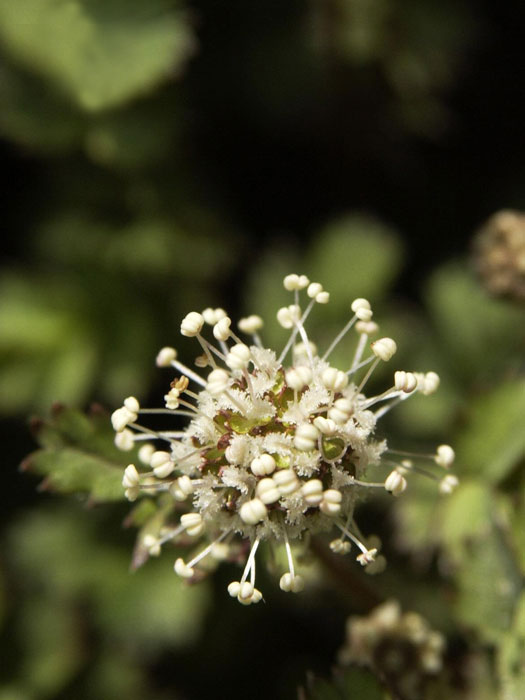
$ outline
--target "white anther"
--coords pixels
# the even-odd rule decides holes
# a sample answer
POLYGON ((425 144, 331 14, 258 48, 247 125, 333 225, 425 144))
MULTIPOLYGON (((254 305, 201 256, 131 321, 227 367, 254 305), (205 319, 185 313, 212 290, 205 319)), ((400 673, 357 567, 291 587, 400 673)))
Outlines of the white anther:
POLYGON ((208 375, 206 387, 207 391, 213 396, 218 395, 225 391, 228 387, 230 377, 226 370, 220 369, 215 369, 208 375))
POLYGON ((125 399, 123 403, 124 407, 130 411, 130 412, 138 414, 140 407, 139 401, 133 396, 130 396, 125 399))
POLYGON ((363 566, 367 565, 374 561, 376 556, 378 552, 377 548, 374 548, 362 553, 356 557, 357 561, 363 566))
POLYGON ((301 493, 306 503, 311 506, 315 506, 319 505, 323 498, 323 485, 321 480, 317 479, 312 479, 305 482, 301 488, 301 493))
POLYGON ((230 547, 227 543, 223 542, 214 542, 210 552, 210 556, 214 559, 218 561, 223 561, 227 559, 230 553, 230 547))
POLYGON ((111 416, 111 420, 113 428, 116 432, 122 432, 130 423, 134 423, 137 418, 137 414, 131 411, 124 406, 114 411, 111 416))
POLYGON ((149 466, 153 455, 155 451, 155 449, 153 445, 149 443, 145 443, 139 450, 138 453, 139 460, 144 464, 149 466))
MULTIPOLYGON (((301 342, 294 346, 293 351, 293 357, 295 362, 301 359, 308 358, 307 346, 301 342)), ((316 344, 311 341, 308 341, 308 346, 310 353, 312 357, 317 355, 318 350, 316 344)))
POLYGON ((181 526, 185 529, 188 535, 195 537, 199 536, 203 532, 204 528, 204 523, 200 514, 192 512, 182 515, 180 521, 181 526))
POLYGON ((125 489, 125 497, 128 501, 133 502, 138 498, 140 492, 140 488, 138 486, 125 489))
POLYGON ((128 451, 132 450, 135 444, 134 439, 134 434, 130 429, 125 428, 121 431, 116 433, 114 440, 116 447, 122 451, 128 451))
POLYGON ((228 585, 227 590, 229 594, 232 598, 238 596, 240 589, 240 585, 241 585, 239 581, 233 581, 228 585))
POLYGON ((158 353, 156 357, 156 363, 157 367, 168 367, 176 359, 177 355, 177 351, 172 347, 163 347, 158 353))
POLYGON ((316 303, 322 304, 326 304, 329 302, 330 296, 329 292, 325 291, 322 291, 316 295, 315 298, 316 303))
POLYGON ((156 477, 162 479, 166 477, 174 471, 175 464, 171 457, 170 453, 163 451, 155 451, 151 457, 150 464, 156 477))
POLYGON ((273 478, 267 477, 258 482, 256 489, 256 496, 266 505, 273 503, 279 500, 281 494, 273 478))
POLYGON ((352 311, 354 312, 358 319, 364 322, 369 322, 373 314, 369 301, 363 298, 357 298, 352 302, 351 307, 352 311))
POLYGON ((284 277, 283 284, 284 288, 289 291, 299 290, 303 289, 308 285, 309 281, 305 275, 290 274, 284 277))
POLYGON ((350 399, 342 397, 336 400, 333 405, 328 411, 327 416, 337 424, 343 424, 348 420, 353 412, 353 405, 350 399))
POLYGON ((397 496, 404 492, 407 486, 406 480, 402 474, 395 468, 387 477, 384 484, 385 490, 391 493, 395 496, 397 496))
POLYGON ((157 538, 150 534, 146 534, 143 538, 142 542, 143 546, 147 549, 149 554, 152 556, 159 556, 161 552, 161 546, 157 538))
POLYGON ((433 458, 438 465, 448 469, 453 463, 455 458, 455 453, 452 447, 448 445, 441 445, 437 448, 435 457, 433 458))
POLYGON ((194 490, 194 486, 191 479, 188 476, 184 475, 175 480, 170 486, 169 490, 174 499, 181 502, 185 500, 192 494, 194 490))
POLYGON ((300 391, 312 381, 312 372, 310 368, 306 366, 298 366, 300 367, 290 369, 285 373, 286 382, 289 387, 297 391, 300 391))
POLYGON ((418 383, 417 378, 414 373, 410 372, 400 371, 395 371, 394 378, 395 388, 397 391, 401 391, 405 393, 409 393, 413 392, 416 388, 418 383))
POLYGON ((280 588, 285 592, 291 592, 298 593, 304 589, 304 579, 299 575, 292 576, 292 574, 288 572, 281 576, 280 581, 280 588))
POLYGON ((129 464, 124 471, 124 475, 122 481, 122 486, 126 489, 137 487, 139 484, 140 479, 139 474, 134 464, 129 464))
POLYGON ((175 562, 174 567, 175 573, 183 578, 191 578, 194 574, 194 569, 186 565, 182 558, 178 558, 175 562))
POLYGON ((356 331, 361 334, 372 335, 378 332, 379 328, 378 324, 373 321, 358 321, 355 326, 356 331))
POLYGON ((230 334, 231 319, 229 317, 225 316, 216 323, 213 328, 213 334, 215 338, 219 341, 225 341, 229 338, 230 334))
POLYGON ((251 358, 251 353, 249 348, 244 344, 239 343, 232 347, 226 358, 226 364, 233 370, 241 370, 247 368, 248 365, 251 358))
POLYGON ((323 492, 323 497, 319 506, 320 510, 326 515, 331 516, 335 516, 340 512, 341 508, 342 495, 341 492, 335 489, 329 489, 323 492))
POLYGON ((252 473, 257 476, 264 476, 272 474, 276 468, 276 463, 274 459, 271 455, 267 454, 263 454, 253 459, 250 466, 252 473))
POLYGON ((389 361, 395 353, 397 349, 397 345, 393 339, 386 337, 379 339, 371 344, 371 348, 374 355, 379 358, 383 361, 389 361))
POLYGON ((448 474, 440 481, 439 488, 440 493, 445 494, 450 494, 456 489, 459 484, 459 480, 456 476, 452 474, 448 474))
POLYGON ((333 419, 327 418, 329 419, 319 416, 314 419, 313 423, 319 430, 322 434, 329 436, 333 436, 337 432, 338 428, 336 423, 333 419))
POLYGON ((207 307, 202 313, 205 322, 209 325, 215 325, 219 321, 227 316, 225 310, 221 308, 213 308, 207 307))
POLYGON ((294 442, 295 447, 300 450, 307 451, 313 450, 316 446, 319 433, 318 429, 312 424, 308 423, 304 423, 297 426, 295 431, 294 442))
POLYGON ((239 515, 244 522, 249 525, 254 525, 266 518, 267 514, 267 509, 264 503, 259 498, 255 498, 244 503, 239 510, 239 515))
POLYGON ((335 392, 341 392, 348 384, 349 379, 347 374, 333 367, 329 367, 322 372, 321 379, 324 386, 329 390, 335 392))
POLYGON ((299 480, 293 469, 286 469, 282 470, 278 470, 272 477, 282 495, 289 495, 294 492, 297 491, 300 486, 299 480))
POLYGON ((287 329, 291 329, 294 325, 299 319, 301 314, 300 307, 297 305, 291 305, 289 306, 280 308, 277 313, 277 319, 279 323, 283 328, 287 329))
POLYGON ((204 353, 195 358, 194 362, 195 366, 199 367, 200 368, 204 368, 208 366, 209 364, 209 360, 208 356, 204 353))
POLYGON ((263 320, 260 316, 256 315, 252 315, 240 319, 238 323, 238 327, 242 332, 247 334, 251 334, 255 333, 263 327, 263 320))
POLYGON ((432 372, 428 372, 424 375, 423 384, 421 390, 424 395, 429 395, 435 392, 438 388, 440 383, 440 379, 438 373, 432 372))
POLYGON ((254 604, 259 603, 262 598, 262 594, 260 590, 255 588, 251 597, 251 603, 254 604))
POLYGON ((319 294, 323 292, 323 288, 322 284, 314 282, 313 282, 308 286, 307 290, 307 294, 310 298, 314 298, 318 296, 319 294))
POLYGON ((252 602, 251 599, 253 595, 254 591, 254 586, 250 582, 246 581, 239 585, 239 591, 237 596, 240 603, 250 604, 252 602))
POLYGON ((199 313, 194 311, 187 314, 181 322, 180 331, 182 335, 188 337, 192 337, 197 336, 200 332, 204 324, 204 320, 203 316, 199 313))
POLYGON ((345 554, 349 552, 351 548, 351 544, 349 541, 345 541, 341 539, 336 539, 330 542, 329 546, 332 552, 339 554, 345 554))
POLYGON ((164 396, 165 405, 167 409, 171 410, 175 410, 179 407, 180 401, 180 390, 174 387, 164 396))

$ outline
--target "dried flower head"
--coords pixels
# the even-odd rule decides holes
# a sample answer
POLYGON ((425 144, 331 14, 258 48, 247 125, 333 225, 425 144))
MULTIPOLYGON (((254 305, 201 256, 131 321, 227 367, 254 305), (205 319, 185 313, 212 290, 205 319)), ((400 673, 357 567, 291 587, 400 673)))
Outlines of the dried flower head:
MULTIPOLYGON (((231 583, 227 591, 244 604, 257 603, 263 596, 255 586, 256 552, 262 541, 284 546, 289 564, 280 579, 281 590, 299 592, 305 584, 295 568, 290 541, 321 532, 338 529, 338 537, 330 544, 332 551, 344 554, 355 544, 358 561, 371 572, 384 568, 384 558, 377 555, 378 547, 362 535, 353 517, 356 501, 368 490, 378 488, 397 496, 405 490, 410 474, 421 469, 402 457, 413 456, 388 450, 386 440, 375 438, 376 422, 393 407, 417 393, 432 394, 440 382, 436 373, 395 372, 392 385, 379 395, 367 397, 364 388, 378 364, 392 360, 397 344, 390 338, 380 338, 369 344, 369 335, 378 331, 368 300, 356 299, 351 305, 351 317, 321 357, 308 337, 305 322, 316 304, 327 304, 329 296, 319 283, 311 283, 305 275, 287 275, 283 286, 293 293, 293 303, 276 311, 280 325, 291 332, 280 354, 264 347, 258 334, 264 323, 255 314, 239 321, 238 328, 252 337, 249 345, 233 332, 231 320, 221 308, 189 313, 181 322, 181 334, 195 338, 201 349, 195 364, 208 372, 205 377, 179 362, 174 348, 162 348, 157 357, 157 365, 174 369, 178 374, 165 397, 165 408, 145 409, 131 396, 112 415, 118 447, 128 451, 138 441, 145 441, 138 454, 149 470, 140 472, 135 465, 127 466, 122 483, 131 502, 144 494, 162 499, 162 522, 155 534, 145 533, 139 543, 139 552, 155 556, 167 541, 206 540, 207 544, 187 561, 177 558, 174 571, 183 578, 197 580, 203 575, 204 560, 234 558, 245 551, 245 567, 240 579, 231 583), (183 430, 154 430, 138 423, 139 416, 153 413, 190 419, 183 430), (331 365, 329 359, 335 347, 353 327, 358 335, 354 353, 343 370, 331 365), (186 503, 188 511, 173 523, 178 504, 186 503), (204 325, 212 326, 213 343, 204 336, 204 325), (303 289, 308 299, 304 309, 299 302, 303 289), (366 479, 372 467, 380 480, 366 479)), ((438 469, 447 470, 455 457, 451 447, 441 445, 434 455, 421 455, 438 469)), ((458 481, 448 473, 441 481, 443 492, 449 492, 458 481)))
POLYGON ((478 232, 474 241, 474 252, 476 268, 487 288, 490 292, 499 296, 505 296, 523 302, 525 298, 525 214, 521 212, 503 210, 493 215, 478 232))

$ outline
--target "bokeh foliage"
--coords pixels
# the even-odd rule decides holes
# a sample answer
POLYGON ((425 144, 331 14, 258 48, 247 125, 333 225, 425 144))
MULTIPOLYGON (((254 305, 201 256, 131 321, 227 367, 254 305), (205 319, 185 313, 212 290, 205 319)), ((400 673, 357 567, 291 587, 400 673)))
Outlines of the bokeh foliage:
MULTIPOLYGON (((422 166, 414 154, 447 142, 456 132, 459 117, 447 96, 461 89, 476 42, 489 32, 490 17, 473 2, 347 0, 288 3, 274 11, 265 3, 219 3, 161 0, 0 0, 0 132, 8 162, 5 229, 6 259, 0 273, 0 410, 5 419, 5 527, 0 546, 0 700, 32 700, 118 697, 159 699, 215 697, 217 683, 228 679, 228 696, 294 697, 297 686, 312 700, 389 698, 381 680, 365 669, 338 669, 330 676, 348 613, 366 614, 374 601, 395 597, 427 617, 449 639, 444 670, 425 699, 520 700, 525 694, 525 443, 524 308, 488 297, 468 267, 465 222, 478 221, 505 196, 520 201, 510 163, 487 188, 486 205, 478 204, 476 160, 464 178, 475 184, 459 206, 450 194, 457 180, 447 162, 425 224, 405 228, 410 212, 425 213, 420 203, 422 166), (283 336, 274 319, 275 308, 286 300, 281 277, 294 269, 321 281, 333 296, 325 314, 310 318, 319 342, 330 342, 356 296, 370 297, 383 331, 398 339, 400 367, 438 370, 443 382, 436 397, 408 402, 388 422, 390 442, 428 451, 438 441, 456 446, 461 486, 448 500, 420 482, 395 503, 386 496, 362 507, 364 521, 383 538, 389 566, 384 575, 364 582, 354 563, 327 557, 309 568, 309 589, 299 601, 271 591, 265 609, 241 610, 225 594, 228 572, 188 589, 172 574, 172 552, 129 573, 135 528, 154 526, 155 508, 146 498, 129 519, 119 480, 128 458, 114 448, 105 409, 86 410, 93 400, 114 408, 129 393, 157 402, 165 390, 152 362, 158 346, 177 342, 180 317, 190 309, 227 304, 234 316, 256 312, 265 317, 264 340, 279 348, 283 336), (16 440, 24 417, 35 412, 33 439, 16 440), (441 210, 453 212, 451 231, 439 230, 441 210), (39 498, 19 492, 24 479, 29 493, 41 485, 39 498), (31 451, 22 477, 15 464, 31 451), (426 244, 437 256, 422 256, 426 244)), ((486 147, 486 134, 478 133, 473 152, 486 147)), ((506 129, 512 138, 512 114, 507 114, 506 129)))

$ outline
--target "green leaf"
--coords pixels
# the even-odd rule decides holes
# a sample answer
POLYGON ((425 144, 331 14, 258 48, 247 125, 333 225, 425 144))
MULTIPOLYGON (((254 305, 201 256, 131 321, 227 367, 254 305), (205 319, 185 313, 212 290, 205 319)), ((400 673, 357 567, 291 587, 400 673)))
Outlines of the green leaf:
POLYGON ((313 679, 309 685, 307 695, 308 700, 391 700, 391 696, 381 685, 370 670, 361 668, 350 668, 343 671, 335 671, 332 681, 313 679))
POLYGON ((497 654, 497 667, 504 700, 522 700, 525 696, 525 595, 523 592, 517 606, 514 621, 512 628, 504 637, 497 654))
POLYGON ((464 556, 467 543, 472 538, 490 535, 491 526, 493 494, 487 485, 474 481, 461 482, 457 490, 449 496, 443 497, 440 506, 439 518, 440 524, 439 528, 441 542, 447 549, 448 554, 459 559, 464 556))
POLYGON ((75 410, 58 408, 51 419, 38 425, 37 437, 41 442, 43 448, 32 453, 24 462, 24 467, 46 477, 44 483, 45 488, 63 493, 75 493, 88 494, 91 500, 97 502, 124 500, 122 482, 123 467, 135 456, 135 451, 126 455, 115 448, 109 417, 105 414, 94 416, 90 419, 75 410))
POLYGON ((158 83, 176 74, 180 70, 193 48, 194 41, 185 18, 171 0, 40 0, 0 0, 0 35, 7 49, 15 59, 51 80, 87 111, 97 111, 118 105, 150 90, 158 83))
POLYGON ((516 378, 516 381, 503 383, 489 393, 481 395, 472 400, 468 423, 455 442, 458 463, 461 467, 461 472, 479 476, 493 483, 499 482, 507 476, 525 456, 525 380, 516 378))

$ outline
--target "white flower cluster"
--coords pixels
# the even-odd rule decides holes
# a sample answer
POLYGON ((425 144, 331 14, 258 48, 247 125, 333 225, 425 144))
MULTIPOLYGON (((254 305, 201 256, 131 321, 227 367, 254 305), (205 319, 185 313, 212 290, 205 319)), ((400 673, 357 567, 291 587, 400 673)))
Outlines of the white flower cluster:
MULTIPOLYGON (((263 596, 255 586, 255 553, 264 539, 284 545, 289 566, 280 579, 281 590, 299 592, 305 582, 296 572, 289 541, 337 527, 340 536, 330 544, 333 552, 348 553, 352 543, 359 549, 357 560, 372 571, 379 564, 378 548, 366 544, 353 517, 355 502, 369 488, 381 488, 397 496, 405 490, 409 473, 420 471, 408 454, 388 451, 386 441, 374 438, 377 420, 395 406, 416 393, 431 394, 438 388, 439 378, 435 373, 395 372, 392 386, 378 396, 366 397, 364 387, 379 362, 388 362, 396 352, 396 343, 390 338, 380 338, 369 344, 369 336, 378 332, 368 300, 356 298, 351 305, 351 318, 321 357, 307 335, 305 322, 315 305, 328 303, 329 295, 319 283, 311 283, 306 276, 292 274, 284 278, 284 287, 294 294, 294 303, 277 311, 278 323, 291 333, 280 355, 264 347, 258 334, 264 323, 255 314, 239 321, 239 331, 252 336, 250 345, 233 333, 231 320, 222 309, 206 309, 202 313, 190 312, 181 323, 181 335, 197 339, 202 352, 196 359, 197 368, 208 369, 206 378, 179 362, 175 348, 162 348, 157 357, 157 366, 173 368, 178 374, 165 397, 165 408, 143 409, 133 396, 111 415, 119 449, 130 450, 140 440, 139 458, 150 470, 140 472, 133 463, 126 468, 122 484, 130 502, 143 495, 170 494, 174 513, 177 502, 186 502, 190 508, 173 527, 165 527, 157 536, 145 535, 142 544, 149 554, 158 554, 163 543, 205 537, 209 543, 187 562, 180 558, 175 562, 175 573, 189 580, 199 578, 199 563, 207 557, 225 559, 239 537, 249 544, 241 580, 232 582, 227 590, 243 604, 257 603, 263 596), (137 423, 139 415, 160 413, 190 418, 186 428, 176 431, 157 431, 137 423), (329 358, 334 348, 353 327, 358 335, 357 345, 346 369, 331 366, 329 358), (388 471, 381 481, 365 480, 371 464, 388 471), (205 325, 211 326, 214 343, 204 337, 205 325), (304 310, 300 304, 300 291, 305 290, 308 300, 304 310)), ((442 444, 433 455, 425 455, 442 469, 448 469, 455 458, 452 448, 442 444)), ((458 480, 449 473, 440 480, 441 492, 451 492, 458 480)))

